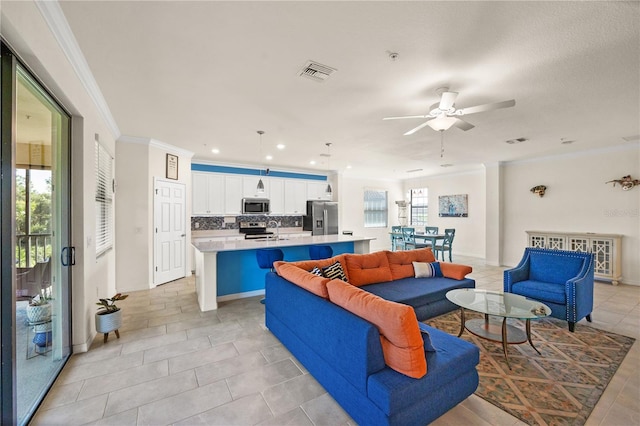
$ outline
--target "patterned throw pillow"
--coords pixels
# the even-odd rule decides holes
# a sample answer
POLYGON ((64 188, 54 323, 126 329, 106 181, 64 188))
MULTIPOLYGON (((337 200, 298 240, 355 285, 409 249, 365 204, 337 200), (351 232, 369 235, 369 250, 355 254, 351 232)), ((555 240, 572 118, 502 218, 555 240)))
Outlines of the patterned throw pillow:
POLYGON ((426 263, 424 262, 415 262, 415 261, 411 263, 413 263, 415 278, 443 277, 439 262, 426 263))
POLYGON ((308 271, 312 274, 319 276, 323 276, 322 270, 321 270, 316 266, 310 271, 308 271))
POLYGON ((344 271, 340 262, 336 260, 336 262, 329 266, 322 269, 324 277, 332 279, 339 279, 343 281, 348 282, 346 275, 344 271))

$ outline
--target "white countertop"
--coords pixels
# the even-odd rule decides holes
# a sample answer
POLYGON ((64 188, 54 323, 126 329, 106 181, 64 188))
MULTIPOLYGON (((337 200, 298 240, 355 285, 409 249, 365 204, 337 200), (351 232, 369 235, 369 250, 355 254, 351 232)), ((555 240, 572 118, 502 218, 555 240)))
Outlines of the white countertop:
POLYGON ((220 241, 204 242, 196 242, 192 243, 193 247, 201 252, 206 253, 227 251, 250 250, 265 248, 273 248, 324 244, 327 243, 334 243, 364 241, 369 241, 377 238, 371 237, 362 237, 347 235, 335 235, 309 236, 293 238, 283 237, 282 233, 280 240, 267 240, 263 239, 257 240, 220 241))

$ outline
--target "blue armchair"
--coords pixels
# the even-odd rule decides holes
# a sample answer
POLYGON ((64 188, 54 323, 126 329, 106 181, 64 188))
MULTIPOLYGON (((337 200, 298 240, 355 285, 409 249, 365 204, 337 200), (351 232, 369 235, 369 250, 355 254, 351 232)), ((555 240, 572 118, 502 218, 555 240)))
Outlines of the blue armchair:
POLYGON ((591 322, 591 313, 593 309, 594 274, 594 265, 593 254, 580 252, 534 248, 526 248, 522 260, 515 268, 504 271, 504 292, 519 294, 531 299, 541 301, 550 307, 552 311, 551 316, 568 322, 569 329, 572 333, 575 328, 575 323, 586 317, 587 321, 591 322))

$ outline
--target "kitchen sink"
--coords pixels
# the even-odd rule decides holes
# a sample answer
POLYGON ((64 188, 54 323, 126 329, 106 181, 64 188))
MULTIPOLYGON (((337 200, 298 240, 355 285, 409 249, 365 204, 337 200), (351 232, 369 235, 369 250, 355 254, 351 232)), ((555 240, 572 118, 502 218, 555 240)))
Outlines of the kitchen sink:
POLYGON ((265 242, 282 241, 289 240, 289 238, 285 238, 281 237, 279 238, 274 238, 266 239, 268 238, 260 239, 253 239, 253 241, 258 242, 265 242))

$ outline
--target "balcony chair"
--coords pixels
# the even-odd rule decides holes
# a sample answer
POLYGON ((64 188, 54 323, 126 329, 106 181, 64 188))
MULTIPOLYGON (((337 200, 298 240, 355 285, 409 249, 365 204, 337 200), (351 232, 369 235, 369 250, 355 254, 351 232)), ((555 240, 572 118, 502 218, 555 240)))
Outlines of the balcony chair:
POLYGON ((323 245, 313 245, 309 247, 309 254, 311 260, 318 260, 330 258, 333 254, 333 250, 331 246, 323 245))
POLYGON ((449 262, 452 262, 452 243, 454 239, 455 235, 455 229, 449 228, 444 230, 445 237, 440 242, 436 242, 433 248, 436 260, 438 257, 438 253, 441 252, 442 254, 442 261, 445 261, 445 251, 448 251, 449 255, 449 262))
POLYGON ((504 292, 517 294, 542 302, 551 308, 551 316, 568 322, 569 331, 574 332, 576 323, 585 317, 591 323, 591 313, 593 309, 594 269, 594 258, 592 253, 545 249, 528 247, 525 251, 522 260, 515 268, 504 271, 504 292))

